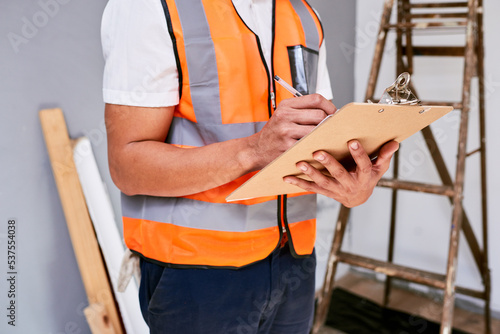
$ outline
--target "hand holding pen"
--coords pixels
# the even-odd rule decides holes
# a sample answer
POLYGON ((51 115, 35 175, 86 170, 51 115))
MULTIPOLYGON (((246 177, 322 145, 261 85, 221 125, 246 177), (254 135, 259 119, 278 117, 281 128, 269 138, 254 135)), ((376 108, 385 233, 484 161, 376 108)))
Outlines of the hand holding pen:
POLYGON ((258 158, 257 167, 262 168, 292 146, 300 139, 309 133, 327 116, 334 113, 336 109, 332 103, 319 94, 313 94, 302 96, 302 94, 286 83, 279 76, 273 78, 292 94, 296 97, 301 97, 300 99, 292 98, 286 98, 281 100, 264 126, 255 136, 253 140, 252 146, 256 152, 254 156, 258 158))

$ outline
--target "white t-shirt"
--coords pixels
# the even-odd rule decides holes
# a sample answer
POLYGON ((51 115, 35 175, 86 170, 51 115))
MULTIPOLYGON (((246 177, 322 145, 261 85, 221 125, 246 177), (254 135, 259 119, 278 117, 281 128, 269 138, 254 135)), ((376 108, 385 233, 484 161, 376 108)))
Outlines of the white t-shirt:
MULTIPOLYGON (((104 103, 145 107, 160 107, 173 106, 179 104, 178 79, 178 73, 171 39, 168 32, 166 20, 160 0, 109 0, 103 15, 101 31, 102 44, 105 61, 103 84, 104 103)), ((233 0, 233 4, 244 21, 259 37, 266 62, 270 64, 272 39, 272 0, 233 0)), ((326 64, 326 51, 324 41, 319 51, 317 92, 328 99, 332 99, 331 85, 326 64)))

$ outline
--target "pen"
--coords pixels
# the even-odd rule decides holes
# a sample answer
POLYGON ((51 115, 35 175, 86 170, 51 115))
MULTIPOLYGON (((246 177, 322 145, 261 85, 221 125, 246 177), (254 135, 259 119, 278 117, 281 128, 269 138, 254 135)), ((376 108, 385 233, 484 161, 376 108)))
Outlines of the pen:
POLYGON ((277 75, 275 75, 274 78, 274 80, 286 89, 296 97, 300 97, 303 96, 302 94, 277 75))

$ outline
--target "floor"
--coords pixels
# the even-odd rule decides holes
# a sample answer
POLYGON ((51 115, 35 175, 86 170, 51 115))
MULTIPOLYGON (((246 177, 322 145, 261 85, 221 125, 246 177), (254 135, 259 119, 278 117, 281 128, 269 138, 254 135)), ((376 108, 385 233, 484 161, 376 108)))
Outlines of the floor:
MULTIPOLYGON (((422 317, 439 323, 442 311, 442 303, 412 292, 400 288, 394 287, 391 293, 390 301, 388 306, 393 309, 409 313, 416 314, 422 317)), ((384 284, 380 282, 359 274, 350 272, 336 282, 336 285, 375 302, 382 304, 384 284)), ((455 307, 454 314, 454 321, 453 326, 458 329, 474 334, 480 334, 484 333, 484 318, 482 315, 463 310, 455 307)), ((323 327, 318 334, 343 334, 342 332, 329 328, 323 327)), ((492 319, 492 333, 500 333, 500 320, 492 319)))

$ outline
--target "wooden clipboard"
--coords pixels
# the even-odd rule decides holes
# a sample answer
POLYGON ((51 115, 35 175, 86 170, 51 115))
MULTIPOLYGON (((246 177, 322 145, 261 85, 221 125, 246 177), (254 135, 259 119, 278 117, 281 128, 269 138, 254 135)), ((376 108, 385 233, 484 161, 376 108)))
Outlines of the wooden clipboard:
POLYGON ((300 173, 295 166, 298 161, 306 161, 319 168, 320 164, 312 159, 312 154, 319 150, 324 150, 330 153, 347 168, 354 163, 347 147, 347 142, 354 139, 358 139, 371 158, 375 157, 380 147, 385 143, 392 140, 400 142, 414 134, 454 109, 450 106, 389 105, 385 104, 359 103, 349 103, 321 123, 310 133, 304 137, 228 196, 225 200, 232 201, 267 196, 305 192, 302 188, 283 182, 283 176, 294 175, 307 179, 305 175, 300 173))

